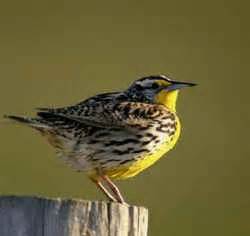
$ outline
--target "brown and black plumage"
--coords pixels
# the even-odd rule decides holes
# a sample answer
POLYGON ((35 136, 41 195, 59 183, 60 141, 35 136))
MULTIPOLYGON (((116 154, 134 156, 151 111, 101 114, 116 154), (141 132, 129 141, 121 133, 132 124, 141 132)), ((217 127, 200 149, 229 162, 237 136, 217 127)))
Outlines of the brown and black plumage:
POLYGON ((6 116, 9 118, 28 125, 34 128, 47 138, 50 144, 55 147, 59 157, 76 170, 86 172, 89 176, 105 193, 110 199, 121 202, 125 202, 118 189, 110 179, 123 179, 134 176, 152 164, 175 145, 180 133, 180 125, 179 120, 176 114, 175 107, 178 91, 181 87, 195 85, 193 84, 173 81, 164 76, 150 76, 135 81, 127 90, 121 92, 100 94, 92 97, 75 105, 61 108, 38 108, 37 116, 32 118, 13 116, 6 116))

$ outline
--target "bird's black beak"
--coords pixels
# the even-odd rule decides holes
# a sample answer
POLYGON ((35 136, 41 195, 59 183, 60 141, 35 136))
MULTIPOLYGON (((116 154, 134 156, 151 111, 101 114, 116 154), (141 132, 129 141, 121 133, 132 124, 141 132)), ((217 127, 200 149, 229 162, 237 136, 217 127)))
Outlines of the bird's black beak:
POLYGON ((171 80, 171 84, 166 87, 166 90, 170 91, 182 89, 182 88, 187 87, 195 86, 198 84, 186 82, 172 81, 171 80))

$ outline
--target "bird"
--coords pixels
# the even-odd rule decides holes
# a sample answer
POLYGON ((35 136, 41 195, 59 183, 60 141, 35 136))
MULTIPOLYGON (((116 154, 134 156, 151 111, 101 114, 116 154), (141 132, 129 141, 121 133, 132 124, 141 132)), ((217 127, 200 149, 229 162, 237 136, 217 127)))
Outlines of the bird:
POLYGON ((172 149, 176 144, 181 132, 181 124, 176 111, 176 102, 181 88, 195 86, 196 83, 175 81, 164 75, 150 75, 135 80, 128 88, 123 91, 103 93, 95 95, 73 105, 61 107, 36 108, 36 115, 33 117, 10 115, 5 115, 5 118, 24 124, 38 131, 54 147, 59 158, 72 168, 77 171, 86 173, 89 178, 106 196, 111 201, 122 203, 126 203, 124 198, 119 189, 114 182, 114 180, 127 179, 135 176, 152 165, 172 149))

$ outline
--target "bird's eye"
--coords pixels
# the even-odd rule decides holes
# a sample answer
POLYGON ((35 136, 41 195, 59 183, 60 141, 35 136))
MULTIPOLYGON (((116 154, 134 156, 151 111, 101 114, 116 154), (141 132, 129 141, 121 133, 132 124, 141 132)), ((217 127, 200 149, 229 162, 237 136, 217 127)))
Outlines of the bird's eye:
POLYGON ((159 84, 155 82, 155 83, 152 84, 152 89, 158 89, 159 88, 159 84))

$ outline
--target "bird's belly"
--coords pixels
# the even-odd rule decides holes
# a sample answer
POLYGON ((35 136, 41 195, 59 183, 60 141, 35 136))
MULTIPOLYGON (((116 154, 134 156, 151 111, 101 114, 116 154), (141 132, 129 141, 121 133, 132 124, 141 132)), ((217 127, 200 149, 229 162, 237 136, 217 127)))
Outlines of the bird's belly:
POLYGON ((124 179, 132 177, 138 174, 142 171, 151 166, 165 154, 174 147, 180 135, 180 124, 178 120, 177 124, 177 128, 175 133, 170 140, 167 136, 164 141, 156 147, 156 149, 151 153, 146 154, 141 158, 137 160, 124 165, 119 166, 119 167, 108 169, 105 173, 110 177, 114 179, 124 179))
POLYGON ((150 136, 146 136, 151 133, 147 129, 146 133, 136 134, 127 133, 122 130, 112 131, 112 135, 106 130, 100 131, 99 135, 99 139, 83 140, 79 145, 73 148, 64 148, 64 150, 60 156, 66 163, 76 170, 83 171, 92 176, 98 175, 100 171, 105 174, 114 179, 125 179, 136 175, 153 164, 166 153, 173 148, 177 141, 180 133, 180 124, 178 118, 176 118, 176 127, 169 130, 154 131, 150 136), (103 136, 103 133, 108 133, 108 136, 103 136), (141 140, 137 137, 138 135, 143 138, 141 140), (173 129, 176 130, 172 133, 173 129))

